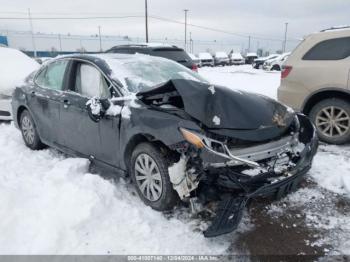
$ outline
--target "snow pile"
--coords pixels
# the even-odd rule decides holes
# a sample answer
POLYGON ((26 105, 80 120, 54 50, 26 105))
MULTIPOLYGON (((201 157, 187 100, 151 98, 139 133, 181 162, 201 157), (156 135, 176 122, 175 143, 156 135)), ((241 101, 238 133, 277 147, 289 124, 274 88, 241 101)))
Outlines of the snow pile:
POLYGON ((350 198, 350 165, 349 161, 350 155, 350 146, 327 146, 321 145, 319 148, 318 153, 316 154, 313 167, 310 173, 313 179, 321 186, 327 189, 336 193, 348 195, 350 198))
POLYGON ((177 218, 176 211, 175 216, 168 218, 144 205, 123 180, 115 185, 99 176, 88 173, 89 162, 85 159, 67 158, 51 149, 40 151, 32 151, 25 147, 19 131, 15 129, 13 125, 0 125, 0 165, 1 169, 0 184, 0 254, 143 254, 223 254, 230 244, 222 238, 211 240, 205 239, 200 232, 194 232, 196 226, 194 220, 177 218))
POLYGON ((20 51, 12 48, 0 47, 0 93, 6 95, 11 95, 13 90, 17 85, 21 84, 28 75, 39 68, 39 64, 34 60, 30 58, 20 51))

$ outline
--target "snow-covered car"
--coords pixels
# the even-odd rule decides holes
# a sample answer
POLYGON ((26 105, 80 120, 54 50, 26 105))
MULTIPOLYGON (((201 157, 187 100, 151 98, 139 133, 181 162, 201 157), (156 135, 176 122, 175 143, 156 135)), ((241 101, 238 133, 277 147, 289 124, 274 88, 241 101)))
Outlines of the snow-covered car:
POLYGON ((210 84, 198 74, 172 61, 163 58, 141 55, 98 54, 94 55, 73 55, 54 59, 46 64, 24 85, 15 89, 12 102, 15 124, 21 131, 25 144, 34 151, 47 145, 71 155, 87 158, 96 166, 107 168, 116 175, 131 177, 139 196, 145 204, 159 211, 170 210, 181 200, 191 204, 192 211, 201 206, 216 206, 207 203, 218 203, 212 225, 203 233, 208 238, 231 232, 237 227, 245 207, 254 198, 272 196, 280 197, 295 189, 305 173, 309 171, 317 146, 317 137, 314 127, 306 117, 265 96, 248 93, 210 84))
POLYGON ((0 62, 1 60, 0 69, 0 120, 12 120, 11 105, 11 101, 12 93, 16 85, 24 81, 27 76, 39 67, 38 63, 20 51, 15 49, 4 47, 0 47, 0 62))
POLYGON ((192 60, 197 66, 197 67, 201 67, 201 60, 195 55, 191 53, 188 53, 189 56, 192 60))
POLYGON ((214 63, 217 67, 217 65, 221 65, 223 66, 228 65, 230 64, 230 60, 226 52, 216 52, 214 55, 214 63))
POLYGON ((279 55, 280 54, 272 54, 266 57, 262 57, 255 59, 252 65, 253 68, 258 69, 262 69, 263 67, 264 62, 270 60, 276 59, 279 55))
POLYGON ((245 64, 245 60, 241 54, 242 53, 231 53, 230 58, 230 64, 235 65, 243 65, 245 64))
POLYGON ((256 53, 250 52, 252 53, 247 53, 245 57, 245 64, 251 64, 255 61, 254 60, 258 58, 258 55, 256 53))
POLYGON ((210 53, 204 52, 198 54, 198 58, 199 58, 201 62, 201 66, 213 66, 215 65, 214 60, 214 59, 210 53))
POLYGON ((288 52, 280 55, 276 58, 268 60, 265 61, 263 65, 263 69, 269 71, 281 71, 282 66, 285 61, 286 61, 290 54, 290 52, 288 52))

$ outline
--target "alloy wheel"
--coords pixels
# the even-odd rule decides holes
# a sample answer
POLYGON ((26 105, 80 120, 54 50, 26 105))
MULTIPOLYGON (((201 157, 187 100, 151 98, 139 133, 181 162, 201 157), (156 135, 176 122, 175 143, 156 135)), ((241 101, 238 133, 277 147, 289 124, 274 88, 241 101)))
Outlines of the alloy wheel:
POLYGON ((334 106, 330 106, 324 108, 317 113, 315 123, 317 128, 324 136, 331 137, 336 137, 345 135, 349 131, 350 127, 350 117, 346 111, 339 107, 334 106))
POLYGON ((158 167, 154 159, 147 154, 143 153, 136 158, 135 165, 135 176, 138 188, 139 188, 143 196, 150 201, 155 201, 159 200, 162 194, 162 180, 160 172, 158 167))
POLYGON ((23 133, 23 135, 25 139, 28 144, 32 144, 34 143, 35 133, 34 127, 32 122, 27 115, 22 118, 21 124, 21 128, 23 133))

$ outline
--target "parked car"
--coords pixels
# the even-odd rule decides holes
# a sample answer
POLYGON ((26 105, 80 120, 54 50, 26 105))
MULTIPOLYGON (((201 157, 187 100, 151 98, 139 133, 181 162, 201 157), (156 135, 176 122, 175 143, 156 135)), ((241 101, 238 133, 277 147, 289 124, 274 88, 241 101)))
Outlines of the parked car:
POLYGON ((15 49, 4 47, 0 47, 0 59, 1 63, 0 70, 0 120, 12 120, 11 105, 12 93, 15 88, 16 84, 23 82, 26 77, 40 66, 38 63, 20 51, 15 49))
POLYGON ((225 52, 216 52, 214 55, 214 63, 217 67, 217 65, 221 65, 223 66, 228 65, 230 64, 230 60, 228 56, 225 52))
POLYGON ((138 53, 161 57, 169 59, 175 61, 188 68, 194 71, 197 71, 197 65, 185 51, 181 48, 171 45, 156 43, 147 43, 143 44, 137 44, 123 45, 115 46, 105 52, 108 53, 132 54, 138 53))
POLYGON ((242 92, 211 84, 194 72, 170 60, 144 55, 98 54, 94 55, 73 55, 54 59, 43 66, 32 79, 15 90, 12 102, 15 124, 21 131, 25 144, 34 151, 48 145, 68 154, 90 159, 94 164, 114 171, 116 175, 130 176, 140 197, 146 205, 160 211, 172 209, 179 200, 194 203, 198 201, 203 204, 214 201, 221 201, 212 224, 204 233, 207 238, 231 232, 238 226, 244 208, 250 199, 263 196, 281 196, 293 190, 310 167, 317 145, 317 137, 314 127, 304 115, 295 113, 276 101, 264 96, 242 92))
POLYGON ((277 58, 273 59, 266 60, 263 65, 263 69, 269 71, 281 71, 283 63, 286 61, 290 54, 290 52, 286 52, 288 53, 284 53, 278 56, 277 58))
POLYGON ((206 52, 201 52, 203 53, 199 53, 198 56, 201 62, 201 66, 213 66, 215 65, 214 60, 214 59, 211 54, 206 52))
POLYGON ((241 54, 242 53, 231 53, 230 56, 230 64, 235 65, 241 65, 245 64, 245 60, 241 54))
POLYGON ((270 55, 266 57, 262 57, 255 59, 252 65, 253 68, 258 69, 262 69, 263 67, 264 62, 269 60, 273 60, 277 58, 280 55, 278 54, 274 54, 270 55))
POLYGON ((334 144, 342 144, 350 141, 350 28, 338 28, 335 30, 327 30, 309 35, 293 52, 287 60, 282 71, 282 79, 281 84, 278 90, 278 99, 284 103, 309 116, 316 127, 320 139, 326 142, 334 144))
POLYGON ((201 67, 201 62, 199 58, 195 55, 191 53, 188 53, 188 54, 192 60, 197 66, 197 67, 201 67))
POLYGON ((254 60, 258 58, 257 54, 255 53, 247 53, 245 57, 245 64, 251 64, 255 61, 254 60))

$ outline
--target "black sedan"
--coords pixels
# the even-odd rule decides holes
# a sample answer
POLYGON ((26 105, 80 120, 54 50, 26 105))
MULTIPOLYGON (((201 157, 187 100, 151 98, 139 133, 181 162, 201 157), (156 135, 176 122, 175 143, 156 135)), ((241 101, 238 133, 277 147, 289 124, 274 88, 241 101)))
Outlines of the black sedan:
POLYGON ((304 115, 298 114, 281 104, 269 98, 210 84, 196 73, 172 61, 162 58, 140 55, 103 54, 99 55, 75 55, 58 58, 47 63, 21 87, 17 87, 13 95, 12 107, 16 126, 21 130, 25 144, 34 151, 49 145, 71 155, 90 159, 95 165, 110 169, 117 175, 130 176, 140 197, 146 204, 159 211, 172 209, 180 199, 195 211, 197 206, 204 206, 208 203, 218 203, 212 225, 204 232, 205 236, 212 237, 233 231, 240 221, 244 207, 255 197, 275 196, 280 197, 295 189, 302 177, 310 168, 317 146, 317 139, 313 125, 304 115))

